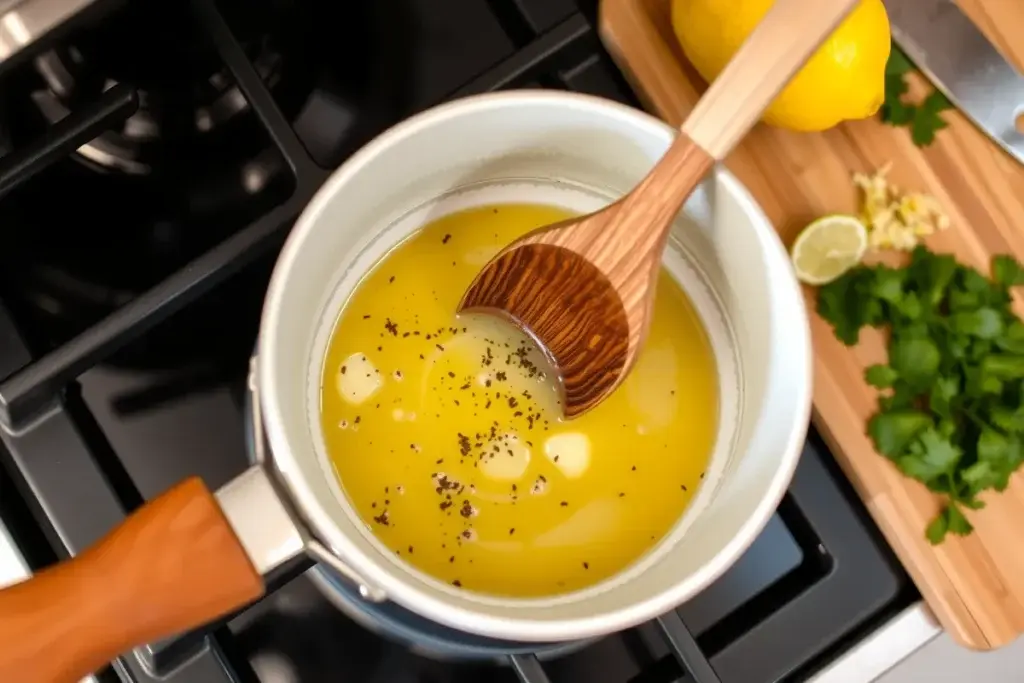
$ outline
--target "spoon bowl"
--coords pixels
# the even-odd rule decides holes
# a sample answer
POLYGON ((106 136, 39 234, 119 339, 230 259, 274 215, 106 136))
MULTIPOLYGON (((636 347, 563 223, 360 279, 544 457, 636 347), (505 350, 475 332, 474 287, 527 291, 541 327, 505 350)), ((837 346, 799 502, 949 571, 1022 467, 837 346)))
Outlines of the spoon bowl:
POLYGON ((635 361, 649 328, 658 274, 669 229, 681 205, 713 163, 701 150, 675 144, 634 192, 596 212, 534 230, 502 250, 481 270, 459 303, 459 312, 480 312, 504 316, 533 338, 548 355, 558 372, 563 388, 563 414, 568 419, 578 417, 597 405, 624 380, 635 361), (692 177, 682 195, 662 193, 658 202, 639 207, 633 206, 640 190, 651 183, 661 183, 662 174, 692 177))
POLYGON ((512 249, 493 260, 480 275, 483 281, 466 293, 460 305, 460 312, 482 312, 505 317, 532 337, 555 364, 561 377, 564 412, 567 418, 576 418, 598 402, 622 381, 640 343, 637 335, 631 334, 626 309, 608 278, 591 262, 571 249, 551 244, 538 243, 512 249), (522 270, 536 274, 525 281, 514 275, 522 270), (488 302, 502 300, 504 308, 496 308, 488 302))

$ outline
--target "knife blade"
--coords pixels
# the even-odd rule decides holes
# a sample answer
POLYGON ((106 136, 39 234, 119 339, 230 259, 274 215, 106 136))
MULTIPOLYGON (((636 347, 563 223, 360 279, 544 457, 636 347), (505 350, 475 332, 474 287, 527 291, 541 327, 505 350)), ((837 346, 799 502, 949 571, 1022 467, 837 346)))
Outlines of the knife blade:
POLYGON ((1024 77, 998 51, 968 17, 950 0, 882 0, 888 13, 894 40, 919 69, 981 130, 1019 162, 1024 164, 1024 136, 1017 129, 1017 121, 1024 113, 1024 77))

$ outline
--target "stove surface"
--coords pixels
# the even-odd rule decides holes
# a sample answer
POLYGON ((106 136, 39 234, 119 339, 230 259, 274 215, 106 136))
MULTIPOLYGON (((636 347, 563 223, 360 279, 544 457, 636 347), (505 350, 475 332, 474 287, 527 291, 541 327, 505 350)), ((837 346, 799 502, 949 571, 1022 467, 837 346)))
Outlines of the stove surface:
MULTIPOLYGON (((571 0, 412 0, 351 5, 313 0, 263 0, 257 3, 130 1, 69 28, 34 59, 0 75, 0 221, 5 227, 0 260, 0 421, 17 429, 0 446, 0 514, 27 565, 36 570, 87 547, 138 505, 194 473, 215 489, 247 468, 245 379, 267 278, 288 227, 330 170, 377 133, 410 114, 453 97, 506 88, 539 87, 587 92, 638 106, 595 36, 596 3, 571 0)), ((663 618, 546 662, 529 655, 464 661, 443 659, 427 640, 397 643, 354 620, 323 595, 324 577, 312 569, 279 586, 262 602, 219 624, 129 653, 100 675, 105 680, 182 683, 265 682, 560 681, 746 683, 804 679, 917 596, 817 435, 811 433, 792 486, 767 528, 741 560, 705 592, 663 618)))

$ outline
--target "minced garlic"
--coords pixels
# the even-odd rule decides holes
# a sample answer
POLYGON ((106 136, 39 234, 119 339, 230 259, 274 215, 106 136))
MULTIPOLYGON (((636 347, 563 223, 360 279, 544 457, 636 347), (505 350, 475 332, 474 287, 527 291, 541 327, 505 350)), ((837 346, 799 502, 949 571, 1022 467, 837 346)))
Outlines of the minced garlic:
POLYGON ((862 220, 868 228, 869 246, 874 249, 890 249, 909 251, 916 247, 923 238, 949 227, 950 219, 935 198, 923 193, 903 193, 885 177, 892 166, 888 164, 872 174, 854 173, 853 182, 863 193, 862 203, 860 211, 862 220))

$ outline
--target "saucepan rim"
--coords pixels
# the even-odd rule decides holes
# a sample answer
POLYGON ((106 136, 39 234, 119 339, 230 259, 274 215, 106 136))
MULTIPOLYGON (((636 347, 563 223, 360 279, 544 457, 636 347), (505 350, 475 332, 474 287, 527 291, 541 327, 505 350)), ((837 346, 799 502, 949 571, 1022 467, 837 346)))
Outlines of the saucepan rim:
MULTIPOLYGON (((290 444, 282 416, 275 364, 277 337, 281 332, 281 300, 294 277, 301 277, 294 264, 307 246, 307 237, 325 227, 322 215, 336 194, 382 152, 412 136, 427 134, 432 127, 450 117, 532 105, 556 106, 599 113, 653 137, 671 138, 674 129, 645 113, 608 100, 575 93, 521 90, 472 96, 430 109, 393 127, 362 148, 331 175, 299 217, 279 257, 269 285, 261 322, 256 366, 264 434, 267 441, 267 463, 312 535, 334 553, 340 562, 381 590, 387 598, 421 615, 457 629, 499 639, 522 642, 548 642, 597 636, 639 624, 674 608, 710 584, 735 563, 768 522, 787 489, 799 459, 810 418, 812 385, 812 361, 809 325, 794 331, 786 343, 807 358, 806 371, 792 383, 798 408, 785 432, 784 446, 762 498, 741 525, 739 530, 694 571, 638 603, 584 616, 544 619, 501 616, 450 603, 443 595, 433 595, 399 577, 350 541, 313 491, 298 464, 298 457, 290 444)), ((788 256, 774 229, 749 192, 726 169, 715 170, 717 186, 729 195, 749 221, 752 232, 760 238, 764 259, 788 266, 788 256)), ((775 284, 777 296, 796 308, 805 322, 807 317, 802 293, 795 277, 783 277, 775 284)))

